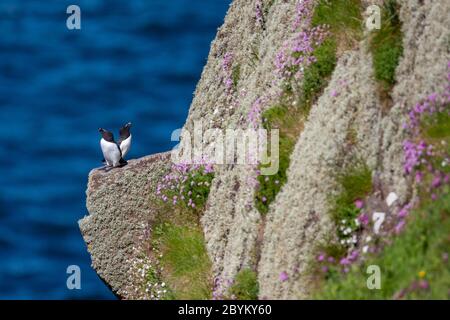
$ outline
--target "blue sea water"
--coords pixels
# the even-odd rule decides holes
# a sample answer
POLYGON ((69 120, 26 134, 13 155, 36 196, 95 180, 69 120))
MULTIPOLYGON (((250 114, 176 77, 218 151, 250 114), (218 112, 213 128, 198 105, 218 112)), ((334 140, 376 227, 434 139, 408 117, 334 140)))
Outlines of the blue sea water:
POLYGON ((170 141, 170 133, 183 125, 195 87, 206 60, 210 45, 231 1, 227 0, 28 0, 0 0, 0 145, 1 151, 0 182, 0 299, 115 299, 90 266, 91 262, 76 222, 86 214, 85 193, 88 172, 101 164, 98 127, 115 130, 128 121, 133 122, 134 143, 129 157, 133 158, 167 150, 174 145, 170 141), (81 9, 81 30, 67 30, 66 25, 66 7, 76 3, 81 9), (66 267, 77 264, 81 269, 81 290, 68 290, 66 286, 66 267))

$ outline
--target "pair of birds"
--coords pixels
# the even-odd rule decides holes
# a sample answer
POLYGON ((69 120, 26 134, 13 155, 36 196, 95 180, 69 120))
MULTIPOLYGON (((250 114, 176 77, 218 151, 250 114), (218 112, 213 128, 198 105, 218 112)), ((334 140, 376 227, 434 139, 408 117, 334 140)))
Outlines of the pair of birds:
POLYGON ((105 170, 123 166, 127 164, 127 161, 123 160, 128 153, 131 147, 132 136, 130 131, 132 124, 128 123, 120 128, 119 132, 120 136, 119 141, 115 142, 113 133, 109 131, 99 127, 99 131, 102 137, 100 144, 104 158, 103 162, 106 163, 105 170))

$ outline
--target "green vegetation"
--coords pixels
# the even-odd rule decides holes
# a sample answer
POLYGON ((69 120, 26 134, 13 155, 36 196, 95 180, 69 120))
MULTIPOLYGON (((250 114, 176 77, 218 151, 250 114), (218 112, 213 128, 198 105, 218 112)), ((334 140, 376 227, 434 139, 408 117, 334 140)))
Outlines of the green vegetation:
POLYGON ((408 221, 406 231, 397 237, 391 245, 385 248, 381 255, 371 258, 360 266, 354 266, 348 274, 337 273, 327 281, 316 297, 320 299, 390 299, 395 298, 418 299, 450 299, 450 265, 448 261, 448 251, 450 247, 450 240, 448 231, 450 230, 450 194, 448 188, 442 197, 438 201, 424 203, 421 207, 415 210, 408 221), (365 284, 368 276, 366 272, 368 265, 378 265, 381 269, 381 290, 369 290, 365 284))
POLYGON ((210 165, 202 166, 204 165, 193 168, 184 167, 180 168, 174 167, 171 174, 167 175, 162 182, 158 184, 157 190, 157 194, 161 200, 162 205, 168 204, 186 211, 192 211, 198 215, 202 212, 208 198, 212 181, 214 177, 214 173, 210 165))
POLYGON ((200 218, 205 206, 209 194, 211 183, 214 177, 213 167, 207 164, 194 166, 182 165, 174 165, 170 173, 164 177, 157 187, 156 194, 161 200, 159 214, 153 222, 154 227, 152 231, 151 250, 150 256, 153 265, 162 266, 160 274, 155 275, 150 271, 148 275, 148 281, 152 284, 164 282, 166 285, 164 299, 210 299, 212 294, 211 265, 206 249, 204 238, 200 222, 200 218), (159 280, 154 277, 158 276, 159 280))
POLYGON ((397 0, 386 0, 382 11, 381 26, 381 30, 375 30, 370 42, 370 48, 372 53, 375 77, 381 84, 383 89, 390 92, 390 88, 395 84, 395 71, 398 65, 400 58, 403 53, 401 22, 398 15, 397 0))
MULTIPOLYGON (((450 137, 450 114, 447 112, 438 112, 431 117, 429 116, 424 119, 422 123, 423 128, 423 135, 429 140, 437 140, 450 137)), ((450 107, 446 106, 447 110, 450 107)))
POLYGON ((257 279, 257 273, 249 269, 243 269, 237 274, 233 285, 230 287, 229 292, 230 295, 239 300, 258 300, 259 287, 257 279))
POLYGON ((342 220, 354 220, 359 212, 359 210, 355 205, 355 201, 359 199, 363 199, 372 191, 372 178, 370 169, 363 161, 358 161, 354 164, 353 164, 342 172, 336 175, 336 179, 341 189, 338 195, 334 196, 330 199, 332 208, 330 212, 336 224, 337 224, 342 220))
POLYGON ((315 50, 314 55, 317 60, 317 62, 308 67, 305 71, 304 77, 301 90, 301 107, 309 112, 312 103, 319 95, 328 82, 328 79, 331 75, 336 65, 337 60, 336 55, 336 41, 332 38, 327 40, 315 50))
POLYGON ((263 118, 265 119, 264 126, 266 130, 279 129, 279 169, 275 175, 267 176, 260 175, 258 178, 259 187, 256 193, 256 199, 255 204, 260 213, 267 213, 269 205, 274 201, 276 196, 287 180, 287 172, 290 162, 290 155, 292 152, 297 138, 303 127, 303 121, 299 121, 303 112, 296 108, 290 108, 285 104, 281 104, 268 109, 263 114, 263 118))
POLYGON ((363 34, 362 29, 361 4, 361 0, 343 0, 337 1, 323 0, 319 0, 315 8, 314 15, 312 21, 312 26, 328 25, 332 34, 333 34, 335 40, 339 45, 340 51, 352 48, 355 42, 361 39, 363 34))
POLYGON ((163 277, 171 293, 169 297, 173 299, 210 299, 212 286, 211 282, 210 273, 211 264, 205 247, 203 235, 201 228, 192 221, 187 220, 183 222, 173 220, 169 222, 162 222, 155 227, 152 243, 153 247, 157 247, 160 254, 158 258, 160 263, 164 268, 163 277))

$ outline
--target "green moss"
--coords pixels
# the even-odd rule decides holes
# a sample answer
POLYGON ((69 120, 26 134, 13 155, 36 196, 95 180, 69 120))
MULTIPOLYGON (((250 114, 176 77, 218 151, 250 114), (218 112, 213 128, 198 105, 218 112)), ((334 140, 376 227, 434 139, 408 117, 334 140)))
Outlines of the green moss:
POLYGON ((153 243, 157 243, 158 248, 161 253, 159 260, 164 268, 164 278, 170 290, 172 299, 210 299, 212 286, 211 282, 210 273, 211 264, 207 253, 201 228, 197 225, 190 222, 178 223, 180 222, 162 222, 155 227, 153 243))
POLYGON ((406 231, 396 238, 391 246, 385 248, 382 254, 371 258, 361 266, 355 266, 348 275, 337 274, 326 282, 323 288, 317 293, 316 298, 323 299, 390 299, 404 289, 404 298, 411 299, 450 299, 450 264, 446 261, 445 257, 450 247, 450 239, 447 234, 450 229, 450 190, 447 189, 443 196, 438 201, 425 203, 413 212, 407 224, 406 231), (381 290, 369 290, 366 285, 368 276, 366 272, 368 265, 378 265, 381 270, 381 290), (419 280, 418 274, 421 270, 426 272, 424 280, 428 281, 430 289, 420 289, 412 290, 413 284, 419 280))
POLYGON ((393 0, 386 0, 382 11, 381 30, 375 30, 370 42, 370 47, 372 54, 375 77, 382 85, 387 90, 395 84, 395 72, 403 52, 401 25, 401 22, 398 16, 398 8, 397 1, 393 0))
POLYGON ((259 286, 257 279, 257 274, 250 269, 243 269, 237 274, 233 285, 230 287, 229 292, 230 295, 235 297, 238 300, 258 300, 259 286))

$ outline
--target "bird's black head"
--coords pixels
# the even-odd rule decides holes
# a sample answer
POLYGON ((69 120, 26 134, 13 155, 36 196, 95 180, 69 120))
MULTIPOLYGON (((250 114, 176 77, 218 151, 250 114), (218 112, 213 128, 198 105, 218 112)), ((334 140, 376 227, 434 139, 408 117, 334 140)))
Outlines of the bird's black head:
POLYGON ((127 139, 130 135, 130 130, 132 125, 131 122, 127 123, 127 124, 120 128, 119 133, 120 131, 120 136, 122 140, 127 139))
POLYGON ((109 142, 113 142, 114 140, 114 138, 113 133, 110 132, 102 128, 99 128, 99 132, 101 133, 103 139, 109 142))

